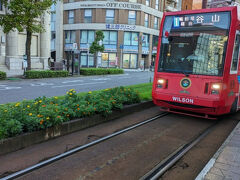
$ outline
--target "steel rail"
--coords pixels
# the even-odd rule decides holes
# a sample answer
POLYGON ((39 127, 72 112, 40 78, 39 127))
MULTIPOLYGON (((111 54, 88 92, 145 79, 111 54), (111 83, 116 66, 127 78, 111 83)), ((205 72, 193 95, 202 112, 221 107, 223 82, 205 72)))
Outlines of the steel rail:
POLYGON ((138 180, 155 180, 162 176, 166 171, 176 163, 179 159, 183 157, 186 152, 187 152, 201 140, 207 135, 208 135, 215 126, 218 123, 215 123, 209 127, 201 133, 196 137, 194 138, 189 142, 184 145, 183 145, 161 162, 150 171, 147 173, 142 177, 138 180))
POLYGON ((148 123, 153 121, 159 118, 166 116, 169 113, 164 112, 154 117, 137 124, 131 126, 122 130, 118 131, 114 133, 103 137, 99 139, 84 145, 78 147, 61 154, 58 155, 47 160, 46 160, 34 165, 9 175, 2 178, 0 180, 7 180, 16 178, 35 170, 47 165, 64 158, 73 154, 80 151, 92 146, 109 139, 126 132, 131 130, 148 123))

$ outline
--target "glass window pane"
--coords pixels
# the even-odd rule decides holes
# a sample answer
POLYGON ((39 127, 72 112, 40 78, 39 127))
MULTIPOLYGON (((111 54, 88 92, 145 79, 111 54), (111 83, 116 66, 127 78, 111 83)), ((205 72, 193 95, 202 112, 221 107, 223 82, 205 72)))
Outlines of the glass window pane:
POLYGON ((159 0, 156 0, 155 9, 158 9, 159 5, 159 0))
POLYGON ((103 31, 104 36, 103 43, 104 44, 109 44, 109 31, 103 31))
POLYGON ((144 23, 145 27, 148 27, 148 21, 149 15, 147 14, 145 14, 145 25, 144 23))
POLYGON ((116 65, 116 53, 109 53, 109 67, 115 67, 116 65))
POLYGON ((123 68, 129 68, 130 54, 123 54, 123 68))
POLYGON ((231 71, 236 71, 237 69, 238 62, 239 52, 239 46, 240 36, 238 35, 237 35, 235 40, 234 49, 234 53, 232 58, 232 62, 231 71))
POLYGON ((124 45, 131 45, 131 33, 129 32, 124 32, 124 45))
POLYGON ((111 31, 110 34, 110 44, 114 44, 112 45, 117 44, 117 32, 115 31, 111 31))
POLYGON ((138 45, 138 33, 132 33, 131 44, 132 45, 138 45))
POLYGON ((102 53, 102 67, 108 67, 108 53, 102 53))
POLYGON ((75 31, 71 31, 71 43, 75 43, 76 42, 76 38, 75 31))
POLYGON ((109 17, 114 18, 114 10, 106 10, 106 17, 109 17))
POLYGON ((74 11, 69 11, 69 18, 74 18, 74 11))
POLYGON ((136 12, 134 11, 129 11, 129 19, 135 19, 136 17, 136 12))
POLYGON ((135 54, 131 54, 130 67, 131 68, 136 68, 137 66, 136 67, 137 63, 137 55, 135 54))
POLYGON ((142 39, 142 46, 147 47, 149 47, 149 35, 145 34, 143 34, 142 39))
POLYGON ((65 31, 65 43, 70 43, 70 31, 65 31))
POLYGON ((89 55, 89 66, 94 66, 94 56, 93 55, 89 55))
POLYGON ((80 43, 87 43, 87 31, 81 31, 81 36, 80 43))
POLYGON ((87 66, 87 53, 81 53, 81 66, 87 66))
POLYGON ((146 0, 146 6, 149 6, 150 4, 150 0, 146 0))
POLYGON ((136 3, 137 3, 137 0, 129 0, 129 2, 136 3))
POLYGON ((94 31, 89 31, 88 34, 88 43, 90 43, 90 44, 94 41, 95 37, 94 31))
POLYGON ((89 17, 92 16, 92 10, 90 9, 85 9, 84 15, 85 17, 89 17))

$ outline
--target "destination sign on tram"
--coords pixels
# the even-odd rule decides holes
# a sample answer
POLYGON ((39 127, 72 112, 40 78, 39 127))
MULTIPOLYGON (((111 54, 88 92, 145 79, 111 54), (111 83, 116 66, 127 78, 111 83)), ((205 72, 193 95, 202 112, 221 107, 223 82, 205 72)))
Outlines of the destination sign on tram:
POLYGON ((214 13, 207 13, 195 14, 191 14, 175 16, 173 18, 173 28, 190 27, 198 25, 203 26, 216 26, 220 28, 227 29, 228 29, 230 21, 230 13, 228 12, 216 12, 214 13))

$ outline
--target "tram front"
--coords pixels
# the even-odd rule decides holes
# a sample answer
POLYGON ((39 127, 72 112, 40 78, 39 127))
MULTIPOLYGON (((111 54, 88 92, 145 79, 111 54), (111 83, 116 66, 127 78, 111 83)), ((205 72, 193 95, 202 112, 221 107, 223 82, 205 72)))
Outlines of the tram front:
POLYGON ((226 56, 231 54, 231 52, 227 53, 227 49, 233 49, 233 47, 228 47, 232 11, 236 8, 227 8, 227 11, 196 13, 184 14, 183 12, 177 13, 172 13, 164 15, 164 21, 161 27, 160 34, 160 46, 157 57, 158 61, 156 64, 155 72, 152 95, 154 103, 169 110, 185 110, 200 113, 206 115, 218 115, 228 113, 234 100, 234 97, 227 100, 226 95, 228 90, 226 87, 227 85, 224 81, 228 78, 225 67, 227 64, 226 56))

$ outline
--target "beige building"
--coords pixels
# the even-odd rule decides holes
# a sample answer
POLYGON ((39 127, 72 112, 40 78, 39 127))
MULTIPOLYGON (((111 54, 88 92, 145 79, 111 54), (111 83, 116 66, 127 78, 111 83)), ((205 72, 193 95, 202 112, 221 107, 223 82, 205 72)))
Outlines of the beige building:
POLYGON ((74 66, 81 65, 81 67, 94 67, 97 65, 103 67, 118 67, 126 69, 138 69, 149 68, 151 63, 154 59, 156 53, 160 24, 164 10, 177 10, 178 6, 177 7, 178 0, 168 0, 165 5, 165 0, 138 0, 106 1, 64 0, 63 4, 58 2, 57 6, 51 9, 57 13, 52 15, 52 38, 51 51, 52 57, 57 61, 61 61, 65 58, 71 67, 71 60, 74 59, 74 66), (95 32, 98 30, 102 30, 105 36, 103 42, 105 49, 104 53, 99 53, 97 57, 89 53, 89 48, 95 37, 95 32), (61 23, 61 9, 63 9, 63 17, 61 23), (73 59, 72 56, 73 49, 75 53, 73 59), (63 24, 63 31, 61 31, 61 24, 63 24))
MULTIPOLYGON (((7 73, 7 76, 12 76, 23 75, 24 69, 24 65, 27 65, 24 62, 25 49, 26 37, 26 33, 24 32, 12 31, 8 34, 4 34, 0 26, 0 71, 3 71, 7 73)), ((50 15, 46 13, 43 17, 46 31, 42 33, 37 33, 33 34, 32 38, 31 47, 31 53, 32 69, 48 69, 48 59, 50 56, 50 15)), ((0 1, 0 15, 5 14, 5 10, 0 1)))

